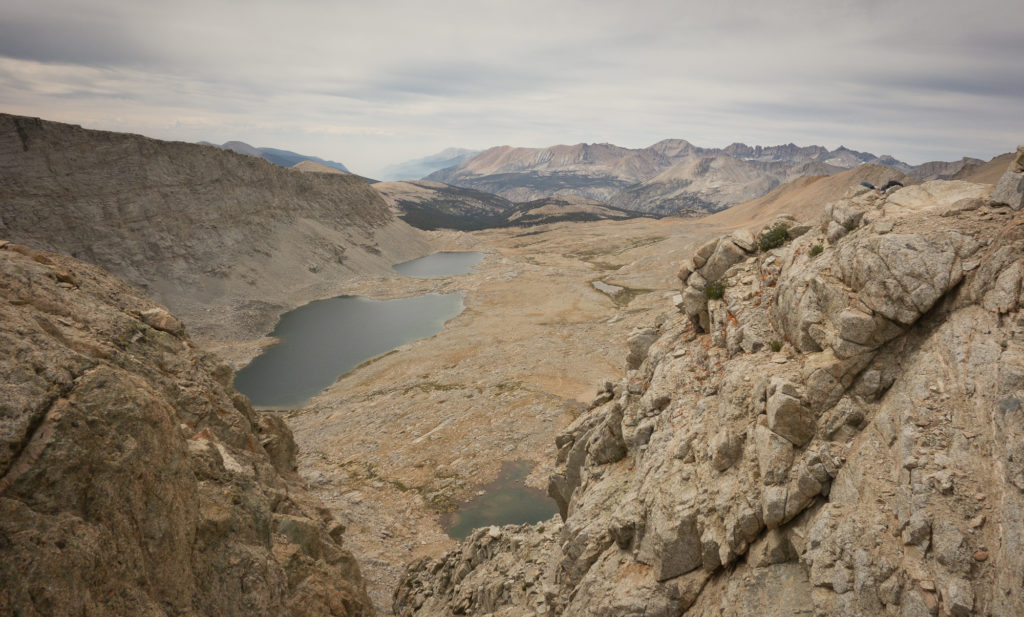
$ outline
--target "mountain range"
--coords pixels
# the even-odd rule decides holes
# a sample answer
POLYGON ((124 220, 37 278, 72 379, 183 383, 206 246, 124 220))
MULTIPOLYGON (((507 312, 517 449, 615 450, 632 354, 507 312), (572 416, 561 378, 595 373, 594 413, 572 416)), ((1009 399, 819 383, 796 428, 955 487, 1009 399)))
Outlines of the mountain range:
POLYGON ((607 144, 558 145, 545 148, 521 148, 506 146, 490 148, 455 165, 432 173, 426 179, 497 194, 513 201, 524 202, 547 197, 573 195, 594 199, 625 209, 654 214, 699 214, 717 211, 744 201, 762 196, 784 183, 806 175, 829 175, 867 163, 882 165, 920 179, 948 178, 966 166, 981 164, 981 160, 965 158, 955 162, 932 162, 913 167, 888 155, 878 156, 840 146, 833 151, 821 146, 800 147, 794 144, 764 147, 735 143, 725 148, 703 148, 681 139, 667 139, 645 148, 633 149, 607 144))

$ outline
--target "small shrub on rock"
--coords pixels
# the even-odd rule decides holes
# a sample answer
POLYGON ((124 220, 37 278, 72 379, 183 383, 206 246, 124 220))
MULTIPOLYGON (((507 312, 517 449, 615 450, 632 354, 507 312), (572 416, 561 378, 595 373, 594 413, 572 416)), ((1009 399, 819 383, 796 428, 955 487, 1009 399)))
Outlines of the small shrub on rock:
POLYGON ((772 341, 770 344, 770 349, 774 352, 776 353, 782 350, 783 344, 781 341, 772 341))
POLYGON ((704 288, 704 294, 707 299, 712 300, 721 299, 724 294, 725 284, 721 281, 711 281, 706 284, 704 288))
POLYGON ((760 251, 767 251, 783 245, 789 238, 788 226, 784 223, 780 222, 775 224, 772 228, 762 234, 759 244, 760 251))
POLYGON ((822 253, 823 249, 822 245, 813 245, 810 251, 810 257, 814 257, 822 253))

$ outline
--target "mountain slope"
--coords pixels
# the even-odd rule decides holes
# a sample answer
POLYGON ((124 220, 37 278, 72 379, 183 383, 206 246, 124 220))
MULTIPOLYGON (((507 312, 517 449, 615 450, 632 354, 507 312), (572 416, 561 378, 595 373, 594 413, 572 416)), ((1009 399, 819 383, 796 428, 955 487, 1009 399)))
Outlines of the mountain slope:
POLYGON ((1011 161, 1015 159, 1015 153, 1010 152, 995 157, 988 162, 980 163, 969 163, 963 167, 949 179, 963 180, 971 182, 990 184, 996 184, 1006 170, 1011 161))
POLYGON ((426 179, 495 193, 513 201, 523 202, 550 196, 577 195, 605 202, 622 189, 652 176, 670 165, 670 158, 654 150, 631 150, 608 144, 577 144, 572 146, 563 145, 540 149, 503 146, 489 149, 454 167, 433 173, 426 179))
MULTIPOLYGON (((624 209, 662 214, 677 213, 703 214, 723 209, 746 200, 761 196, 788 180, 793 173, 793 166, 785 162, 769 162, 739 159, 721 155, 712 157, 689 157, 667 169, 649 180, 624 190, 613 197, 609 203, 624 209)), ((805 164, 801 169, 811 171, 805 164)))
POLYGON ((484 192, 431 181, 395 181, 377 183, 372 185, 383 197, 395 213, 410 225, 427 230, 442 228, 467 230, 480 229, 493 226, 503 220, 506 213, 513 207, 513 203, 499 196, 484 192))
POLYGON ((742 203, 707 217, 706 222, 727 225, 743 225, 749 227, 764 225, 781 214, 789 214, 800 220, 812 220, 818 217, 823 207, 841 198, 864 181, 880 188, 892 180, 907 185, 919 182, 894 169, 879 165, 865 164, 846 171, 829 176, 803 176, 783 185, 764 196, 742 203))
POLYGON ((250 340, 270 331, 278 313, 313 299, 336 294, 339 286, 356 275, 391 273, 390 265, 432 252, 421 233, 395 218, 379 195, 357 176, 300 172, 216 148, 177 142, 165 142, 134 135, 85 130, 77 126, 0 114, 0 237, 35 247, 65 253, 96 264, 140 286, 184 318, 197 338, 208 340, 250 340))
POLYGON ((0 613, 7 615, 85 615, 115 617, 126 615, 317 616, 353 617, 374 615, 357 563, 343 545, 343 526, 311 495, 295 470, 296 445, 279 415, 258 413, 231 387, 232 371, 195 346, 177 319, 136 289, 97 268, 70 258, 0 241, 0 599, 0 613))
POLYGON ((513 210, 505 216, 504 225, 529 226, 566 222, 587 222, 603 220, 623 220, 642 216, 635 212, 610 206, 602 202, 575 196, 566 197, 548 198, 517 204, 513 210))

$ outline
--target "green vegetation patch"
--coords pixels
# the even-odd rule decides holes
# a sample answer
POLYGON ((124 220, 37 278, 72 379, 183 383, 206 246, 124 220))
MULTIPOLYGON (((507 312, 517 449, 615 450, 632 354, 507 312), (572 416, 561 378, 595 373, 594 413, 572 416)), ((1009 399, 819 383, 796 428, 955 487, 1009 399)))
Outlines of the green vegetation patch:
POLYGON ((725 284, 721 281, 710 281, 704 287, 704 294, 707 299, 712 300, 716 300, 720 299, 724 296, 725 284))
POLYGON ((775 224, 772 228, 762 234, 759 245, 761 251, 767 251, 781 246, 790 238, 789 234, 788 227, 785 223, 780 222, 775 224))

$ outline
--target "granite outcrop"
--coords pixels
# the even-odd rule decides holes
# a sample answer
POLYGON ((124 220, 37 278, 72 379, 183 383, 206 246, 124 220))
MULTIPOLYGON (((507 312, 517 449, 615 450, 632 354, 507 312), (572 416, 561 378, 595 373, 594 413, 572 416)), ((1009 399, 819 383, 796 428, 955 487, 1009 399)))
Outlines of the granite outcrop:
POLYGON ((620 383, 605 383, 589 409, 556 438, 558 469, 548 485, 562 516, 540 525, 479 530, 454 553, 412 565, 394 596, 397 615, 734 616, 775 615, 897 615, 909 617, 1024 614, 1024 401, 1024 216, 990 196, 991 186, 934 181, 882 192, 862 186, 822 209, 822 218, 807 225, 783 216, 757 233, 737 232, 700 247, 678 272, 684 287, 673 310, 629 337, 629 374, 620 383))
POLYGON ((193 344, 180 320, 135 288, 97 268, 70 258, 0 240, 0 615, 48 616, 74 615, 373 616, 356 559, 343 547, 344 528, 306 489, 295 470, 296 447, 291 433, 279 415, 256 412, 231 386, 233 371, 193 344))

